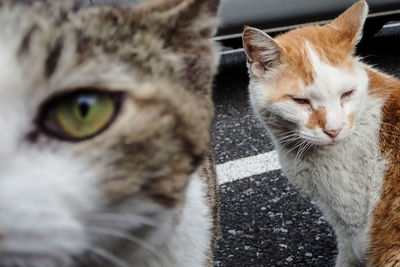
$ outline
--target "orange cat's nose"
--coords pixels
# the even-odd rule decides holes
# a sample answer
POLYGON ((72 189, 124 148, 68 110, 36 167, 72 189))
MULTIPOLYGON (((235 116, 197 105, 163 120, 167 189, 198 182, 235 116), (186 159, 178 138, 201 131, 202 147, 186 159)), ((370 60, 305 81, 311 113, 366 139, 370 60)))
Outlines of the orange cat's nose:
POLYGON ((328 130, 324 129, 326 130, 323 130, 324 133, 333 139, 334 138, 338 136, 342 129, 341 127, 340 129, 328 130))

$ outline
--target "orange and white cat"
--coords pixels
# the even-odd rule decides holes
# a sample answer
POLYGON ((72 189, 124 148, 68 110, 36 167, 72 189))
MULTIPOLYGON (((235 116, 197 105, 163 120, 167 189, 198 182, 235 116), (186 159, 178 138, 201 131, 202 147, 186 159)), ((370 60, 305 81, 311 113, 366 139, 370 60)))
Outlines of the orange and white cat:
POLYGON ((250 77, 250 101, 255 112, 270 134, 278 152, 283 171, 291 182, 304 193, 314 199, 334 229, 337 236, 339 253, 336 262, 336 266, 379 266, 400 264, 400 164, 400 134, 400 82, 396 79, 380 72, 363 63, 354 54, 355 48, 362 35, 362 29, 369 9, 365 1, 359 1, 329 24, 322 26, 306 26, 272 38, 260 30, 246 26, 243 35, 243 43, 247 57, 250 77))

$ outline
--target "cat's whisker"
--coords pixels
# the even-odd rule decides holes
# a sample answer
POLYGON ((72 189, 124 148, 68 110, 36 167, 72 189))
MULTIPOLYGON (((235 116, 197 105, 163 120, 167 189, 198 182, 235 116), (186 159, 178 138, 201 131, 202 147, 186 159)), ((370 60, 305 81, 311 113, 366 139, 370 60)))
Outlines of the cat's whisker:
POLYGON ((271 151, 274 147, 275 149, 275 145, 276 144, 272 143, 267 147, 267 151, 271 151))
POLYGON ((143 240, 139 238, 132 236, 130 233, 116 229, 112 228, 96 227, 91 227, 88 231, 89 234, 95 235, 100 237, 103 236, 112 237, 116 239, 126 241, 134 245, 136 245, 144 249, 150 253, 154 256, 157 256, 154 248, 152 247, 143 240))
POLYGON ((299 156, 301 152, 301 148, 303 147, 303 143, 300 147, 299 145, 299 149, 298 149, 296 154, 293 160, 295 161, 293 162, 299 162, 297 161, 301 158, 299 156))
POLYGON ((305 140, 300 147, 296 155, 295 160, 295 161, 300 160, 302 155, 303 155, 308 144, 305 140))
MULTIPOLYGON (((291 148, 290 150, 286 152, 288 156, 289 154, 290 156, 290 153, 299 149, 299 147, 301 147, 303 143, 302 141, 300 142, 291 148)), ((297 152, 294 159, 294 161, 297 162, 295 159, 296 159, 297 152)))
POLYGON ((289 145, 294 145, 298 143, 299 143, 300 139, 298 138, 291 138, 293 139, 289 139, 282 142, 279 142, 280 145, 291 146, 289 145))
POLYGON ((294 146, 288 151, 285 153, 289 154, 293 151, 297 150, 300 145, 301 147, 301 143, 298 143, 298 144, 294 146))
POLYGON ((301 145, 296 155, 295 160, 296 161, 300 160, 301 158, 308 149, 312 144, 308 142, 306 141, 308 140, 304 140, 302 143, 302 147, 301 145))
POLYGON ((129 264, 122 259, 118 257, 104 249, 97 247, 87 247, 86 250, 94 255, 99 257, 105 260, 110 263, 114 266, 119 267, 129 267, 129 264))
POLYGON ((291 131, 284 133, 276 135, 276 137, 274 137, 278 140, 281 140, 281 138, 285 138, 293 136, 298 136, 298 131, 296 130, 292 131, 291 131))
POLYGON ((289 142, 298 140, 299 138, 297 134, 298 133, 294 133, 294 134, 284 136, 280 138, 278 138, 275 140, 279 143, 287 143, 289 142))
POLYGON ((296 153, 294 158, 294 162, 295 160, 297 163, 297 159, 300 152, 304 144, 304 143, 303 139, 299 144, 297 150, 296 148, 296 153))
POLYGON ((304 153, 308 151, 313 147, 313 143, 307 142, 306 147, 304 153))
POLYGON ((293 150, 298 150, 303 144, 306 140, 303 138, 298 138, 298 142, 299 141, 297 145, 293 147, 295 149, 293 150))
POLYGON ((118 223, 124 226, 128 226, 128 228, 131 226, 143 225, 157 227, 157 223, 156 221, 146 217, 138 215, 129 214, 107 213, 98 213, 94 214, 91 214, 84 220, 88 222, 103 223, 114 223, 112 224, 118 223))
POLYGON ((301 137, 300 139, 298 131, 292 131, 292 133, 284 135, 283 133, 279 139, 279 135, 275 140, 276 142, 281 145, 286 145, 295 143, 295 144, 299 142, 300 141, 301 143, 301 137))
POLYGON ((297 150, 295 155, 293 159, 294 162, 296 163, 301 160, 301 158, 307 150, 308 151, 313 145, 313 143, 309 141, 314 141, 315 138, 310 138, 309 136, 305 136, 307 137, 301 139, 299 138, 301 140, 300 143, 295 146, 286 153, 289 154, 294 151, 297 150))
POLYGON ((284 132, 280 134, 277 134, 276 137, 279 137, 277 138, 284 136, 286 136, 294 134, 298 134, 298 130, 293 130, 285 132, 284 132))

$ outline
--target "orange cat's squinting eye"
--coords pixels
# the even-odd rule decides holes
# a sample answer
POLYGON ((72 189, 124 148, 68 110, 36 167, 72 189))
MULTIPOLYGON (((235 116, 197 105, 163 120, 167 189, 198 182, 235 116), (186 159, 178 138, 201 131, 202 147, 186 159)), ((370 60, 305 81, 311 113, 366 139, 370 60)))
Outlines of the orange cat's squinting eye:
POLYGON ((354 89, 349 91, 348 91, 342 94, 341 97, 342 100, 348 99, 350 97, 354 94, 355 90, 354 89))
POLYGON ((292 96, 289 96, 290 99, 296 103, 302 105, 311 105, 311 103, 309 99, 305 98, 300 98, 292 96))

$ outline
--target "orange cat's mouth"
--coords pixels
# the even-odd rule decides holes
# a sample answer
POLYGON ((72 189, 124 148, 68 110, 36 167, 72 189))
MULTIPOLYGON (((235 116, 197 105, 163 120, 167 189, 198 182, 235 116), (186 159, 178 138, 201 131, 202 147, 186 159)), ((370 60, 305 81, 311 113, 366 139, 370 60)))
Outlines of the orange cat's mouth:
POLYGON ((327 144, 330 146, 337 146, 335 145, 339 144, 339 142, 334 140, 331 142, 327 144))

